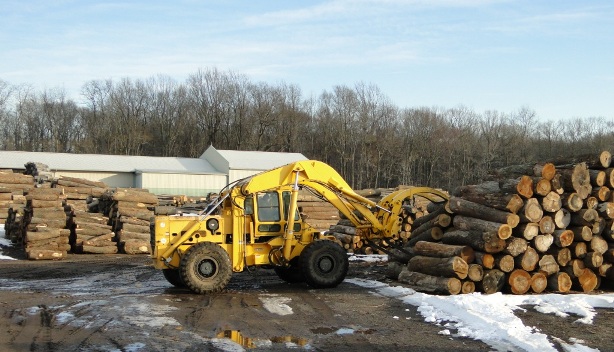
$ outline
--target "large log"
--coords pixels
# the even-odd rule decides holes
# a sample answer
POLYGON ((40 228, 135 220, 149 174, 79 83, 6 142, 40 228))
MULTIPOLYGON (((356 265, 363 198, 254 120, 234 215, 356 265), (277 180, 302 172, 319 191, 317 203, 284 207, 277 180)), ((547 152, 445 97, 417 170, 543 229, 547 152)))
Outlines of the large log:
POLYGON ((450 245, 450 244, 428 242, 424 241, 418 241, 413 248, 414 253, 417 255, 443 258, 452 257, 460 257, 468 264, 473 262, 475 257, 474 250, 469 246, 450 245))
POLYGON ((531 247, 527 247, 527 249, 520 255, 514 258, 515 266, 529 272, 534 271, 539 261, 539 255, 535 249, 531 247))
MULTIPOLYGON (((17 184, 30 185, 34 185, 34 180, 32 176, 30 175, 26 175, 15 173, 0 173, 0 183, 3 184, 10 184, 8 185, 17 184)), ((11 187, 6 187, 9 188, 11 187)))
POLYGON ((602 187, 593 188, 593 192, 591 194, 592 196, 597 198, 600 202, 607 202, 611 200, 611 190, 610 188, 606 186, 602 186, 602 187))
POLYGON ((422 241, 426 241, 433 242, 441 240, 443 236, 443 230, 439 227, 431 227, 425 231, 416 235, 412 231, 409 241, 407 242, 407 246, 414 246, 416 242, 422 241))
POLYGON ((503 211, 508 211, 512 213, 517 213, 523 206, 524 202, 520 196, 515 193, 510 194, 506 193, 502 193, 498 182, 491 181, 476 185, 464 186, 457 188, 453 194, 466 200, 503 211))
POLYGON ((452 277, 463 279, 467 277, 468 269, 468 265, 463 259, 459 257, 439 258, 423 256, 414 256, 408 263, 408 270, 435 276, 452 277))
POLYGON ((563 194, 561 198, 562 202, 562 206, 571 212, 576 212, 583 208, 584 202, 583 198, 581 198, 579 194, 575 192, 572 193, 564 194, 563 194))
POLYGON ((523 238, 516 237, 512 237, 506 240, 506 247, 503 252, 503 253, 508 254, 514 257, 516 257, 523 253, 527 250, 528 244, 527 240, 523 238))
POLYGON ((385 273, 385 276, 390 279, 397 280, 398 282, 399 275, 403 269, 407 269, 406 265, 400 262, 396 261, 391 261, 389 260, 387 264, 387 269, 385 273))
POLYGON ((556 227, 556 226, 553 219, 549 216, 543 216, 541 220, 540 218, 539 225, 539 229, 541 234, 551 234, 555 231, 556 227))
POLYGON ((520 269, 515 269, 509 274, 508 279, 508 284, 510 289, 513 294, 523 294, 529 291, 531 284, 531 275, 527 271, 520 269))
POLYGON ((98 181, 89 180, 81 178, 78 178, 63 176, 58 179, 57 183, 60 185, 64 185, 68 182, 81 185, 82 186, 85 186, 101 188, 107 188, 107 186, 104 182, 98 181))
POLYGON ((601 187, 605 185, 606 181, 606 174, 605 170, 603 170, 589 169, 589 175, 591 184, 596 187, 601 187))
POLYGON ((571 225, 580 226, 593 226, 594 222, 599 219, 599 214, 596 210, 592 209, 581 209, 576 212, 571 214, 571 218, 570 223, 571 225))
POLYGON ((538 293, 538 294, 544 291, 547 287, 547 277, 544 273, 540 272, 534 272, 531 276, 531 289, 534 293, 538 293))
POLYGON ((590 250, 598 253, 603 254, 608 250, 609 245, 608 243, 603 237, 599 236, 593 236, 593 237, 590 242, 590 250))
POLYGON ((414 228, 411 232, 411 237, 415 237, 425 232, 434 227, 440 227, 445 228, 449 226, 452 221, 450 215, 446 214, 440 214, 435 217, 419 226, 414 228))
POLYGON ((548 289, 555 292, 564 293, 569 292, 572 286, 572 281, 570 277, 567 273, 563 272, 558 272, 548 277, 548 289))
POLYGON ((562 202, 561 197, 558 193, 554 192, 550 192, 546 194, 546 195, 542 200, 541 204, 544 211, 553 213, 556 212, 561 209, 562 205, 562 202))
POLYGON ((417 272, 413 272, 406 269, 399 274, 398 279, 401 282, 409 285, 418 291, 422 292, 438 294, 450 294, 454 295, 460 293, 462 288, 462 285, 460 280, 456 278, 446 278, 429 275, 417 272))
POLYGON ((507 273, 511 272, 514 268, 514 259, 515 258, 510 255, 504 254, 496 254, 495 257, 495 267, 500 270, 506 273, 507 273))
POLYGON ((124 190, 118 190, 113 193, 112 199, 116 201, 121 201, 140 202, 149 204, 153 204, 158 205, 158 199, 156 195, 151 193, 139 191, 123 189, 124 190))
POLYGON ((449 208, 453 213, 465 216, 489 221, 497 223, 507 224, 513 228, 517 226, 519 222, 519 216, 510 212, 506 212, 466 200, 455 196, 449 198, 449 208))
POLYGON ((588 171, 587 165, 584 163, 579 163, 574 165, 572 169, 564 169, 558 170, 564 180, 564 189, 571 192, 574 191, 583 199, 586 199, 592 191, 592 186, 590 182, 590 175, 588 171))
POLYGON ((583 257, 583 261, 586 267, 592 269, 596 269, 603 264, 603 256, 601 253, 595 252, 588 252, 584 258, 583 257))
POLYGON ((150 241, 151 235, 148 233, 142 233, 130 232, 122 230, 121 230, 117 232, 117 237, 119 241, 136 240, 150 241))
POLYGON ((509 179, 501 181, 499 186, 504 193, 516 193, 521 196, 527 199, 533 197, 533 180, 530 176, 524 175, 519 178, 515 179, 509 179))
POLYGON ((477 252, 475 252, 475 263, 481 266, 485 269, 493 269, 495 266, 495 262, 494 255, 489 253, 477 252))
POLYGON ((493 176, 500 179, 507 178, 517 178, 526 175, 528 176, 541 177, 548 180, 551 180, 556 172, 555 165, 552 163, 545 163, 543 164, 524 164, 512 165, 497 169, 492 172, 493 176))
MULTIPOLYGON (((388 250, 388 261, 391 262, 396 262, 404 264, 408 263, 410 259, 416 255, 412 248, 407 248, 407 247, 402 250, 396 248, 392 248, 388 250)), ((398 272, 397 275, 398 277, 398 272)))
POLYGON ((572 280, 572 288, 574 282, 578 282, 576 286, 585 293, 592 292, 598 286, 599 280, 597 275, 589 268, 586 268, 581 271, 580 275, 578 275, 576 280, 572 280))
POLYGON ((550 247, 553 243, 553 236, 550 234, 545 234, 543 235, 539 235, 534 238, 532 242, 533 242, 533 247, 538 251, 542 253, 547 252, 550 247))
POLYGON ((138 240, 129 240, 127 241, 121 241, 120 246, 123 253, 134 255, 135 254, 149 254, 152 252, 150 243, 146 241, 138 240))
POLYGON ((59 260, 64 259, 68 256, 66 251, 52 250, 38 249, 34 249, 27 252, 28 259, 33 260, 59 260))
POLYGON ((519 211, 520 221, 523 223, 531 222, 538 223, 541 219, 543 215, 543 210, 538 199, 534 198, 530 198, 525 201, 524 207, 519 211))
POLYGON ((150 233, 150 227, 149 225, 145 226, 135 224, 125 223, 127 224, 122 224, 122 230, 125 230, 131 232, 150 233))
POLYGON ((444 244, 463 245, 467 245, 478 251, 489 253, 497 253, 503 251, 506 245, 506 241, 502 239, 495 233, 489 232, 454 230, 443 233, 441 240, 444 244))
POLYGON ((576 227, 570 227, 569 230, 571 230, 574 234, 574 241, 578 242, 581 241, 589 241, 592 239, 593 235, 592 230, 590 226, 578 226, 576 227))
POLYGON ((484 273, 484 269, 482 265, 478 264, 469 264, 467 278, 472 281, 474 282, 478 282, 482 280, 483 278, 484 273))
POLYGON ((494 269, 485 271, 483 281, 477 286, 480 286, 482 292, 486 294, 490 294, 498 292, 502 289, 505 284, 505 277, 506 277, 505 273, 497 269, 494 269))
POLYGON ((552 186, 551 181, 543 178, 535 178, 534 181, 534 193, 540 196, 545 196, 549 193, 552 192, 552 186))
POLYGON ((570 246, 573 242, 574 238, 574 232, 571 230, 556 230, 552 233, 553 237, 553 241, 556 246, 561 247, 566 247, 570 246))
POLYGON ((552 275, 560 271, 560 268, 555 258, 551 255, 545 255, 539 260, 538 264, 539 266, 539 270, 543 272, 548 276, 552 275))
POLYGON ((476 285, 475 287, 475 282, 466 280, 468 281, 462 281, 461 293, 464 294, 470 294, 475 292, 476 285))
POLYGON ((597 209, 598 213, 605 218, 610 219, 614 219, 614 203, 612 202, 604 202, 599 204, 598 203, 597 209))
POLYGON ((33 208, 62 208, 63 206, 63 201, 61 200, 48 200, 50 201, 44 200, 33 199, 29 201, 28 200, 29 205, 33 208))
POLYGON ((521 224, 513 230, 513 234, 519 237, 523 237, 527 240, 531 240, 539 234, 539 224, 537 223, 524 223, 522 224, 521 224))
POLYGON ((570 249, 568 248, 550 248, 546 253, 553 256, 555 259, 557 263, 561 267, 567 266, 568 264, 572 259, 572 254, 570 249))
POLYGON ((446 213, 446 206, 443 204, 441 204, 433 211, 423 216, 417 218, 413 220, 412 225, 412 226, 415 230, 424 224, 436 218, 440 215, 446 213))
POLYGON ((563 165, 576 164, 584 163, 586 167, 594 169, 604 169, 610 167, 611 159, 611 153, 608 151, 603 151, 599 153, 594 153, 586 154, 578 156, 566 156, 563 158, 557 159, 550 161, 550 162, 558 167, 562 167, 563 165))
POLYGON ((555 225, 558 229, 566 229, 570 224, 571 219, 571 215, 569 211, 564 208, 562 208, 559 210, 551 216, 553 218, 555 225))
POLYGON ((586 255, 588 252, 588 250, 586 242, 575 242, 568 248, 570 248, 571 254, 573 258, 583 259, 586 255))
POLYGON ((469 217, 459 215, 455 215, 453 221, 454 227, 461 230, 472 231, 494 232, 502 239, 504 240, 508 238, 512 235, 512 228, 510 225, 469 217))
POLYGON ((80 249, 81 253, 103 254, 115 254, 119 251, 117 245, 105 246, 98 246, 82 245, 80 249))

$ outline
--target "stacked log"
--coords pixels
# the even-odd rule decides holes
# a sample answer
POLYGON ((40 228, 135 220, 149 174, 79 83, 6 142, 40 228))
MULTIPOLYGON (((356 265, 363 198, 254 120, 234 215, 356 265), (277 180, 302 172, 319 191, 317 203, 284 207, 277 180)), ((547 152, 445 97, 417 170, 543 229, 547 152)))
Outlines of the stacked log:
POLYGON ((300 190, 297 203, 299 211, 304 222, 305 222, 314 228, 319 231, 327 231, 331 225, 337 224, 340 219, 339 211, 330 203, 306 191, 300 190))
POLYGON ((85 254, 114 254, 118 252, 118 247, 115 241, 115 235, 109 222, 109 218, 101 214, 78 210, 72 210, 68 222, 68 226, 71 232, 70 243, 74 253, 85 254))
POLYGON ((107 187, 106 183, 99 181, 93 181, 81 178, 78 178, 62 176, 54 182, 52 187, 61 188, 65 194, 66 204, 69 209, 66 210, 90 211, 90 203, 94 200, 92 199, 101 197, 107 187))
POLYGON ((66 230, 66 221, 67 217, 64 209, 64 205, 62 197, 62 190, 51 188, 34 188, 26 194, 27 204, 25 210, 24 218, 21 225, 23 226, 25 235, 23 239, 23 243, 27 258, 33 260, 54 260, 66 258, 67 253, 70 249, 69 240, 70 230, 66 230))
POLYGON ((152 252, 151 245, 151 231, 150 226, 154 213, 153 209, 158 205, 158 200, 157 196, 143 189, 134 189, 118 188, 108 195, 112 203, 109 213, 110 223, 113 230, 116 234, 116 239, 120 252, 128 254, 149 254, 152 252))
MULTIPOLYGON (((470 247, 474 252, 474 259, 463 259, 469 267, 479 267, 483 273, 482 279, 474 282, 477 290, 486 293, 502 291, 516 294, 550 292, 569 292, 573 290, 589 292, 614 279, 614 201, 611 190, 614 186, 614 175, 609 151, 596 155, 561 162, 509 167, 497 171, 498 181, 489 181, 481 184, 459 187, 442 211, 452 217, 452 227, 445 229, 437 244, 470 247)), ((403 248, 410 256, 390 256, 390 275, 421 290, 419 283, 427 282, 422 291, 452 294, 460 293, 458 280, 463 284, 466 279, 458 275, 458 268, 462 268, 462 263, 452 255, 438 265, 422 253, 418 248, 428 242, 421 242, 415 226, 420 217, 414 221, 408 247, 403 248), (423 275, 435 277, 426 280, 423 275)))

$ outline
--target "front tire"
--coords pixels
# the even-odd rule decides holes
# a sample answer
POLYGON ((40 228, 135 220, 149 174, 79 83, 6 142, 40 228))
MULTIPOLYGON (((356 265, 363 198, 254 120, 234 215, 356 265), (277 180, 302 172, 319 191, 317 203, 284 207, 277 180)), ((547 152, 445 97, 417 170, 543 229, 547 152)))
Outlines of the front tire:
POLYGON ((204 294, 218 292, 224 289, 230 280, 232 273, 231 262, 229 256, 224 249, 215 243, 207 242, 203 242, 190 247, 183 256, 180 263, 180 272, 181 278, 187 287, 197 293, 204 294))
POLYGON ((180 272, 178 269, 163 269, 162 271, 164 276, 166 280, 174 286, 180 288, 185 288, 186 286, 181 277, 180 272))
POLYGON ((341 283, 346 277, 349 266, 347 254, 343 248, 334 242, 327 240, 318 240, 307 245, 301 254, 299 261, 307 284, 314 288, 330 288, 335 287, 341 283))

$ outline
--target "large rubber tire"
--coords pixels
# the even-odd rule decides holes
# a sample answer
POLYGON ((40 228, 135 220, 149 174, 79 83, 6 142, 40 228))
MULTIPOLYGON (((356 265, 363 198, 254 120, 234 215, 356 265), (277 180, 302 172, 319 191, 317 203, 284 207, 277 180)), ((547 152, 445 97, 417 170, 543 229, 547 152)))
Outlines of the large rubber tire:
POLYGON ((232 265, 229 256, 224 249, 217 244, 209 242, 203 242, 190 247, 183 256, 180 263, 180 275, 182 280, 188 288, 197 293, 204 294, 218 292, 224 289, 230 280, 232 275, 232 265))
POLYGON ((311 243, 305 247, 300 256, 299 262, 305 277, 305 282, 310 286, 314 288, 330 288, 335 287, 341 283, 346 277, 349 265, 347 254, 343 248, 334 242, 327 240, 318 240, 311 243))
POLYGON ((295 257, 290 261, 290 265, 287 267, 275 267, 274 270, 278 277, 284 281, 290 283, 300 283, 305 282, 305 277, 299 263, 299 258, 295 257))
POLYGON ((167 281, 176 287, 181 288, 185 288, 186 286, 182 279, 180 275, 180 271, 177 269, 163 269, 162 271, 164 276, 167 281))

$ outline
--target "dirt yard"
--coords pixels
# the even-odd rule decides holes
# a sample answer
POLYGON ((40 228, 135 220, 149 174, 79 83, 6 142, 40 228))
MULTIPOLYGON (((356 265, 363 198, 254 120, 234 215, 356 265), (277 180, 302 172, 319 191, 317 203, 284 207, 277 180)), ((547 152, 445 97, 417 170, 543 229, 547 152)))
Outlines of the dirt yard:
MULTIPOLYGON (((0 351, 238 351, 242 350, 265 351, 285 350, 289 348, 317 351, 493 351, 493 347, 479 341, 440 333, 443 327, 426 322, 416 308, 392 297, 377 296, 370 289, 345 281, 336 289, 314 290, 304 285, 283 283, 270 269, 236 274, 224 293, 204 296, 172 287, 150 264, 149 256, 103 255, 70 255, 67 261, 39 262, 23 260, 0 260, 0 351)), ((530 309, 517 314, 526 324, 558 337, 583 336, 584 345, 604 351, 613 350, 614 313, 610 311, 599 311, 593 325, 575 324, 573 317, 563 318, 536 312, 530 309)), ((367 279, 397 285, 384 278, 385 263, 353 262, 347 279, 367 279)), ((556 349, 564 350, 555 342, 556 349)))

